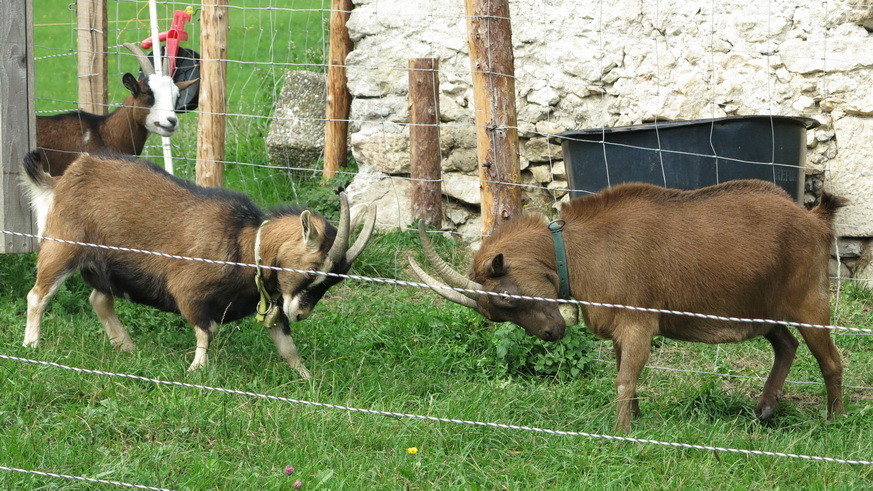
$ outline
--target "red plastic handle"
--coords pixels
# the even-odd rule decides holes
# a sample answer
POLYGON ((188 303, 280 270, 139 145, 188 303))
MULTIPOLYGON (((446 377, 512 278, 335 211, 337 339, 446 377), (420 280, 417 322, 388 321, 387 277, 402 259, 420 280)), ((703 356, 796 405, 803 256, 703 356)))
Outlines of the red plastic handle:
MULTIPOLYGON (((180 10, 175 10, 173 19, 170 30, 158 34, 159 42, 167 42, 167 48, 166 52, 169 57, 170 65, 170 76, 175 72, 176 58, 178 51, 179 42, 188 40, 188 34, 185 30, 185 23, 191 21, 191 16, 186 11, 180 10)), ((148 37, 139 44, 144 49, 148 49, 152 47, 153 43, 152 37, 148 37)))

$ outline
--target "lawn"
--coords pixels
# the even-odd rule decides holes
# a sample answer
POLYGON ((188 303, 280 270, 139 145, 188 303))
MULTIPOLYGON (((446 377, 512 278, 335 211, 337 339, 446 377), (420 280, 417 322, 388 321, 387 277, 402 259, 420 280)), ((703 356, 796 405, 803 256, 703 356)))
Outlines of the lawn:
MULTIPOLYGON (((399 488, 735 488, 871 488, 873 466, 673 447, 375 414, 68 370, 0 358, 0 466, 178 489, 291 489, 297 479, 304 489, 399 488)), ((281 359, 268 337, 252 319, 221 326, 205 369, 188 374, 195 343, 191 329, 180 317, 120 301, 117 308, 139 349, 134 353, 114 352, 88 303, 89 288, 74 275, 56 296, 43 320, 43 343, 36 349, 22 347, 27 293, 34 281, 35 254, 0 256, 0 354, 88 369, 360 409, 595 434, 613 434, 615 369, 609 343, 598 342, 580 326, 557 345, 537 342, 512 325, 488 323, 473 312, 412 287, 350 279, 331 289, 308 320, 293 327, 292 333, 313 379, 303 381, 281 359)), ((802 344, 775 417, 761 424, 752 412, 773 355, 764 339, 738 344, 712 346, 657 339, 640 387, 642 414, 629 437, 699 445, 870 461, 873 451, 873 336, 834 335, 845 366, 846 416, 826 422, 820 373, 809 351, 802 344)), ((232 58, 295 63, 319 59, 322 42, 320 13, 232 9, 232 58)), ((264 138, 281 68, 240 65, 231 86, 231 112, 237 113, 229 127, 229 162, 266 163, 264 138)), ((332 217, 336 209, 336 192, 348 179, 325 183, 294 174, 229 163, 227 185, 244 191, 266 206, 282 201, 306 203, 332 217)), ((413 233, 378 234, 352 271, 366 277, 412 280, 405 258, 421 249, 413 233)), ((74 56, 60 56, 37 61, 37 92, 40 110, 66 110, 59 101, 75 100, 75 88, 51 73, 72 73, 74 56)), ((65 2, 37 1, 36 45, 59 52, 73 40, 72 27, 47 25, 70 21, 65 2)), ((873 293, 859 286, 843 286, 833 323, 873 329, 873 293)), ((0 489, 91 489, 93 484, 0 470, 0 489)), ((182 116, 183 133, 174 138, 174 152, 181 158, 193 156, 197 113, 182 116)), ((463 245, 441 238, 437 248, 463 270, 469 258, 463 245)), ((110 3, 111 20, 132 19, 145 2, 110 3)), ((127 28, 131 38, 143 37, 144 27, 127 28)), ((118 83, 109 99, 119 101, 123 88, 118 83)), ((116 74, 136 68, 131 57, 116 74)), ((294 1, 294 7, 322 3, 294 1)))

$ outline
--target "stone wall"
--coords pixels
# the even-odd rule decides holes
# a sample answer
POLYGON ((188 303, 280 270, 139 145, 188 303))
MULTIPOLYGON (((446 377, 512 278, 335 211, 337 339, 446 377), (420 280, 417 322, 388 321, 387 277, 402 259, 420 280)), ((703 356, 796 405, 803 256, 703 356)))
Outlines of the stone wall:
MULTIPOLYGON (((838 216, 838 233, 862 247, 873 234, 873 104, 873 35, 873 5, 863 0, 831 2, 773 0, 769 2, 724 1, 698 2, 663 0, 657 2, 544 0, 532 1, 511 0, 521 157, 526 209, 545 211, 563 197, 567 182, 559 147, 547 143, 546 136, 567 130, 638 124, 644 122, 757 114, 801 115, 816 118, 822 125, 808 133, 808 202, 822 187, 853 200, 838 216)), ((445 227, 474 238, 480 233, 472 95, 463 0, 357 0, 348 25, 355 47, 347 60, 352 106, 351 146, 361 172, 348 191, 353 202, 378 202, 382 226, 410 225, 408 197, 410 193, 407 116, 407 59, 432 56, 440 60, 441 145, 446 209, 445 227)), ((851 262, 856 274, 873 279, 873 269, 865 270, 868 252, 861 251, 851 262)))

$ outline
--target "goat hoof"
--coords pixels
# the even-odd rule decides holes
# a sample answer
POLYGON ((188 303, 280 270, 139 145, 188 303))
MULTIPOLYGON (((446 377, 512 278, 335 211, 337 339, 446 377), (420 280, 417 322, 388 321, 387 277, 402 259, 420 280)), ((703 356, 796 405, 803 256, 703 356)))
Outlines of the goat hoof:
POLYGON ((293 367, 298 373, 301 378, 302 379, 307 380, 311 378, 311 375, 309 371, 301 364, 302 365, 293 366, 293 367))
POLYGON ((37 339, 35 340, 25 340, 23 344, 24 347, 33 348, 37 348, 39 345, 39 340, 37 339))
POLYGON ((127 352, 128 353, 136 351, 136 345, 131 342, 112 342, 112 347, 119 350, 123 352, 127 352))
POLYGON ((760 405, 756 410, 756 414, 759 420, 763 421, 768 419, 774 415, 775 411, 775 405, 760 405))

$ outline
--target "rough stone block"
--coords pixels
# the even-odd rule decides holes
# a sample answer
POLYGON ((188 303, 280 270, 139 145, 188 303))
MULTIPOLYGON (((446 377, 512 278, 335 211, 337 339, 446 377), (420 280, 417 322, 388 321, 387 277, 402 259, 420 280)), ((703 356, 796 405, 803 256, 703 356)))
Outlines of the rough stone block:
POLYGON ((377 230, 389 230, 408 227, 413 223, 411 208, 412 185, 409 180, 389 177, 376 172, 364 172, 357 175, 354 180, 345 190, 351 207, 360 204, 375 204, 377 208, 377 230))
POLYGON ((825 177, 824 189, 832 193, 849 199, 851 203, 837 213, 835 226, 838 236, 847 237, 873 237, 873 178, 870 165, 873 160, 873 148, 870 144, 873 139, 873 119, 848 116, 834 122, 834 128, 840 143, 840 149, 831 163, 825 177))
POLYGON ((323 155, 325 132, 326 78, 324 74, 298 70, 287 70, 282 90, 276 103, 275 116, 271 123, 267 139, 268 155, 271 164, 299 168, 318 168, 318 161, 323 155))
POLYGON ((839 256, 842 258, 860 258, 863 251, 864 240, 858 239, 840 238, 837 242, 839 256))

